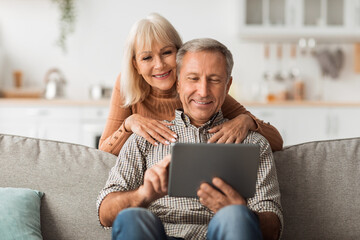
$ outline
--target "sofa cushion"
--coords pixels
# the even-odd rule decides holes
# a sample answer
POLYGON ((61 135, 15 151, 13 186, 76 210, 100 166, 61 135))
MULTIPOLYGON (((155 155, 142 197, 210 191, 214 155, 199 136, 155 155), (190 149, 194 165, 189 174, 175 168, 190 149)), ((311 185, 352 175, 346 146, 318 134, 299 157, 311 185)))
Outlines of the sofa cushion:
POLYGON ((283 239, 357 239, 360 235, 359 221, 360 211, 360 138, 354 138, 352 139, 347 139, 312 142, 287 147, 282 151, 274 153, 280 187, 284 218, 284 226, 283 239))
POLYGON ((41 200, 43 193, 35 190, 20 188, 0 188, 0 235, 2 240, 15 240, 19 239, 36 240, 42 239, 40 223, 40 212, 41 200))
POLYGON ((41 212, 41 226, 44 239, 54 239, 58 240, 67 239, 110 239, 111 232, 103 229, 98 222, 96 206, 96 200, 99 192, 103 187, 107 179, 109 171, 116 161, 116 156, 96 149, 80 145, 65 143, 61 142, 0 134, 0 187, 18 187, 35 189, 46 193, 42 199, 41 212))

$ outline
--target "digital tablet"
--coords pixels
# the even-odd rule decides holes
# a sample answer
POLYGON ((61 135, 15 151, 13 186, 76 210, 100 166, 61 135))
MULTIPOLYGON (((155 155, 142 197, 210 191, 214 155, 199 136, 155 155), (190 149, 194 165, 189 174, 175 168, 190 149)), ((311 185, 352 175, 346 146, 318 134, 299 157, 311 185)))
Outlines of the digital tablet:
POLYGON ((206 182, 210 183, 214 177, 218 177, 222 179, 234 188, 239 194, 245 198, 253 197, 255 193, 257 174, 260 158, 260 149, 259 145, 251 144, 217 144, 195 143, 176 143, 172 145, 171 156, 171 160, 169 168, 169 177, 168 194, 172 197, 197 197, 197 191, 202 182, 206 182))

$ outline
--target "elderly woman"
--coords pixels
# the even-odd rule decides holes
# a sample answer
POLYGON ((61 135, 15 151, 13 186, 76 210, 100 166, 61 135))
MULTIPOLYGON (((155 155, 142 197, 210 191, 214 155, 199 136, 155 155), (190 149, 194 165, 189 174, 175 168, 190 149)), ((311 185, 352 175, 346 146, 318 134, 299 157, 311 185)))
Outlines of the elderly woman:
MULTIPOLYGON (((135 23, 130 32, 127 41, 123 58, 121 72, 116 81, 111 100, 110 110, 104 131, 100 139, 99 148, 104 151, 117 155, 128 138, 133 133, 140 135, 153 145, 164 144, 169 144, 176 141, 177 135, 167 128, 168 124, 161 120, 172 120, 176 109, 182 107, 176 91, 176 52, 182 46, 182 41, 178 33, 168 20, 158 14, 151 14, 147 17, 135 23)), ((267 139, 274 151, 282 149, 283 142, 279 133, 274 127, 259 120, 250 113, 238 102, 228 95, 221 109, 224 116, 230 120, 224 124, 211 128, 209 132, 217 132, 208 142, 225 143, 240 143, 246 136, 249 130, 257 131, 267 139)))

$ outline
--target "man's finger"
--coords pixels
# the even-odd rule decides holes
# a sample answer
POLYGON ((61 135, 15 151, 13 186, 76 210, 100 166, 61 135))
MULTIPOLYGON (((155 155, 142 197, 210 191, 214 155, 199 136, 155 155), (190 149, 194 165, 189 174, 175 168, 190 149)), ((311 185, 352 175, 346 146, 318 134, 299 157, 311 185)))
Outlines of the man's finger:
POLYGON ((149 183, 151 184, 153 189, 156 193, 160 193, 161 191, 161 185, 160 180, 158 174, 157 174, 155 169, 150 169, 152 170, 148 172, 148 178, 147 178, 149 183))
POLYGON ((208 198, 210 198, 216 200, 220 199, 225 196, 221 193, 221 192, 214 188, 209 184, 208 183, 204 183, 200 185, 200 190, 206 194, 208 198))
POLYGON ((162 161, 161 161, 157 164, 162 167, 167 168, 169 165, 171 161, 171 156, 170 154, 166 156, 165 156, 162 161))
POLYGON ((216 177, 214 179, 213 177, 212 183, 223 192, 226 196, 230 197, 234 197, 237 193, 233 188, 221 179, 216 177))

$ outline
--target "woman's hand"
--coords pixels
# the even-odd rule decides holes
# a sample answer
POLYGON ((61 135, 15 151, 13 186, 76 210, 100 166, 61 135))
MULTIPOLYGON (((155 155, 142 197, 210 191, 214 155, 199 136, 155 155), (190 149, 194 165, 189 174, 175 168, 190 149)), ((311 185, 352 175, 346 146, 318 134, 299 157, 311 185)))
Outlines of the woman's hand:
POLYGON ((133 114, 126 119, 124 125, 126 130, 137 134, 145 138, 149 142, 155 146, 158 145, 157 141, 162 143, 168 145, 172 142, 176 142, 177 135, 167 127, 173 124, 144 117, 138 114, 133 114))
POLYGON ((220 125, 216 126, 212 128, 207 132, 211 133, 215 133, 208 141, 208 143, 241 143, 243 140, 247 135, 249 130, 254 130, 256 129, 256 125, 254 121, 251 117, 246 114, 240 114, 240 115, 220 125))

